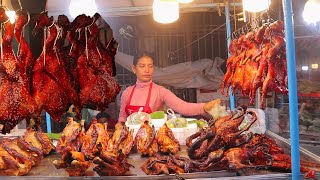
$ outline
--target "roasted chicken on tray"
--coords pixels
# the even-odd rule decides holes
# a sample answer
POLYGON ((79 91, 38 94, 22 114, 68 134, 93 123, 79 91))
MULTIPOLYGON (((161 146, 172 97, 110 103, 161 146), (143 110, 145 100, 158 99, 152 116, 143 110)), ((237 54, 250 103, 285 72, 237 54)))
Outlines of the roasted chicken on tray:
POLYGON ((147 155, 151 156, 158 152, 158 147, 156 137, 155 138, 156 134, 154 127, 151 127, 148 121, 145 121, 141 126, 136 135, 135 140, 135 145, 137 149, 138 152, 142 155, 147 155))
POLYGON ((81 150, 84 154, 87 159, 92 159, 96 156, 103 152, 107 149, 108 142, 110 138, 107 132, 107 124, 102 124, 97 122, 97 120, 93 120, 84 138, 81 150), (98 145, 100 146, 98 150, 98 145))
POLYGON ((55 146, 54 146, 49 138, 46 134, 41 131, 34 131, 33 129, 29 128, 25 133, 24 137, 23 135, 23 140, 25 141, 36 148, 41 150, 45 155, 50 153, 53 150, 55 150, 55 146))
POLYGON ((112 138, 109 140, 108 145, 107 151, 112 153, 116 154, 119 152, 119 148, 121 150, 123 154, 127 155, 130 153, 134 143, 133 138, 133 130, 129 131, 129 128, 123 123, 117 123, 115 126, 115 131, 113 134, 112 138))
POLYGON ((100 176, 120 176, 124 175, 128 172, 130 167, 134 167, 132 165, 127 162, 127 156, 120 151, 122 150, 119 150, 119 153, 116 153, 117 155, 113 154, 115 153, 106 152, 101 153, 99 157, 96 157, 93 161, 93 163, 97 164, 99 166, 94 167, 94 169, 93 170, 97 172, 100 176))
POLYGON ((69 147, 74 151, 80 151, 80 149, 82 145, 85 133, 84 134, 84 129, 83 124, 84 126, 84 121, 81 121, 81 123, 78 123, 72 119, 71 120, 70 118, 68 123, 64 129, 61 136, 58 141, 57 146, 57 152, 61 154, 62 154, 64 150, 68 147, 69 147))
POLYGON ((69 147, 65 149, 62 155, 62 159, 60 160, 54 160, 53 162, 54 166, 58 169, 63 168, 69 175, 70 176, 81 176, 85 175, 86 171, 89 167, 91 163, 90 162, 85 160, 85 157, 83 153, 81 152, 73 151, 71 147, 69 147))
POLYGON ((158 143, 159 149, 160 152, 165 153, 169 153, 174 154, 180 151, 180 146, 179 142, 175 137, 172 131, 165 123, 157 132, 156 139, 158 143))

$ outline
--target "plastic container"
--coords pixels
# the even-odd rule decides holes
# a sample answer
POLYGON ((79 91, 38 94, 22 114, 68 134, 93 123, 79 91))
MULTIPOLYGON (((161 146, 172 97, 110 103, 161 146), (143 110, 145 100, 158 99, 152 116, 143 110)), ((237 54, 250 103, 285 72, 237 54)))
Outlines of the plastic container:
POLYGON ((186 143, 186 139, 193 134, 194 134, 198 131, 197 124, 188 124, 188 126, 184 128, 170 128, 174 134, 175 138, 178 140, 180 145, 185 145, 186 143))

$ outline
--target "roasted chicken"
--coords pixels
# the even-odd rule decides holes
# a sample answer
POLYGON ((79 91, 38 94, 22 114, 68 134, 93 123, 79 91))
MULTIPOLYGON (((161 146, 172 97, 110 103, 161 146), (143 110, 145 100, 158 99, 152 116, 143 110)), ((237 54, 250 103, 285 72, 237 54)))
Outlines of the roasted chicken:
POLYGON ((109 140, 108 145, 107 151, 113 153, 113 154, 117 154, 119 152, 119 148, 123 154, 127 155, 130 153, 134 143, 133 138, 133 130, 129 131, 129 128, 123 123, 117 123, 115 126, 115 131, 113 134, 112 138, 109 140))
POLYGON ((55 146, 54 146, 49 138, 46 134, 41 131, 34 131, 33 129, 29 128, 25 133, 23 137, 24 142, 25 141, 34 147, 41 150, 45 155, 49 154, 52 150, 55 150, 55 146))
POLYGON ((69 119, 68 123, 64 129, 61 136, 58 141, 57 146, 57 152, 61 154, 68 148, 71 148, 72 151, 80 151, 80 149, 83 143, 85 134, 84 129, 84 122, 82 119, 81 123, 74 122, 72 118, 70 119, 69 119))
POLYGON ((138 152, 142 155, 147 155, 151 156, 158 152, 158 147, 156 137, 155 138, 156 134, 154 127, 152 127, 150 126, 148 121, 145 121, 141 126, 136 135, 135 140, 135 145, 137 149, 138 152))
POLYGON ((85 160, 85 157, 83 153, 81 152, 73 151, 72 148, 69 147, 65 149, 62 155, 62 159, 60 160, 54 160, 53 162, 54 166, 58 169, 63 168, 69 175, 70 176, 82 176, 86 174, 86 171, 89 167, 91 163, 90 162, 85 160))
POLYGON ((179 141, 175 138, 173 133, 171 129, 165 124, 157 131, 157 133, 156 137, 159 148, 159 151, 163 153, 169 153, 174 154, 180 151, 180 146, 179 141))
POLYGON ((99 157, 96 157, 93 161, 93 163, 97 164, 99 166, 94 167, 94 169, 93 170, 97 172, 100 176, 120 176, 124 175, 128 172, 130 167, 134 167, 132 165, 127 162, 127 156, 120 151, 122 150, 119 150, 119 153, 115 153, 118 155, 116 155, 113 153, 105 152, 101 153, 99 157))
POLYGON ((84 138, 81 150, 84 154, 87 159, 92 159, 96 156, 97 156, 102 152, 106 151, 109 139, 110 139, 107 130, 107 124, 102 124, 97 122, 97 120, 93 120, 84 138), (98 150, 98 145, 100 146, 98 150))

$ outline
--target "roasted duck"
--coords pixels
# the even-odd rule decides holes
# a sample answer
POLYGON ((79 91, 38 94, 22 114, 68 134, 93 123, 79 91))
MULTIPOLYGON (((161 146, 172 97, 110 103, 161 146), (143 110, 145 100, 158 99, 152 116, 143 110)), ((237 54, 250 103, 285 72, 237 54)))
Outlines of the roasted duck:
POLYGON ((157 132, 156 139, 159 146, 159 151, 163 153, 169 153, 174 154, 180 151, 180 146, 179 141, 175 138, 173 133, 171 129, 166 126, 168 125, 164 124, 157 132))
POLYGON ((187 162, 184 164, 185 163, 180 160, 174 158, 176 157, 170 156, 164 156, 156 155, 156 157, 150 157, 141 167, 141 168, 145 173, 149 175, 153 175, 166 174, 166 175, 173 174, 178 174, 186 172, 184 170, 185 164, 187 164, 187 162))
POLYGON ((58 141, 57 146, 57 152, 61 154, 68 148, 71 148, 72 151, 80 151, 80 149, 83 143, 85 134, 84 131, 84 122, 82 119, 81 123, 76 123, 78 122, 73 121, 73 119, 69 119, 69 121, 65 128, 64 129, 61 136, 58 141))
MULTIPOLYGON (((29 87, 27 82, 25 82, 24 74, 25 74, 21 67, 23 66, 22 62, 18 61, 14 53, 12 44, 12 40, 14 36, 14 26, 8 21, 4 24, 5 28, 4 34, 1 43, 1 55, 0 70, 0 74, 2 78, 0 86, 0 129, 2 134, 8 133, 21 121, 26 118, 33 117, 37 119, 40 114, 40 111, 35 101, 32 97, 28 88, 29 87)), ((0 14, 0 16, 7 16, 4 14, 0 14)))
POLYGON ((234 113, 213 121, 209 123, 209 127, 202 132, 191 136, 191 137, 187 138, 188 154, 191 159, 199 159, 208 156, 213 151, 217 150, 220 155, 221 147, 224 151, 226 147, 235 147, 240 145, 246 142, 251 138, 250 134, 241 134, 248 130, 257 119, 256 113, 252 112, 246 112, 246 106, 239 106, 234 113), (251 117, 251 122, 244 128, 240 130, 238 129, 244 118, 246 114, 251 114, 246 116, 251 117), (193 143, 192 142, 193 139, 197 139, 193 143))
POLYGON ((115 98, 120 91, 120 87, 113 77, 112 64, 113 58, 109 55, 107 50, 101 47, 99 40, 99 28, 95 23, 98 17, 93 17, 90 25, 84 28, 84 33, 90 36, 87 39, 86 49, 81 55, 77 61, 77 69, 79 80, 80 90, 79 95, 81 106, 85 107, 86 106, 93 107, 96 109, 103 110, 107 107, 110 102, 114 101, 115 98))
POLYGON ((89 167, 91 163, 90 162, 85 160, 85 157, 83 153, 74 151, 69 147, 70 148, 65 149, 62 155, 62 159, 60 160, 54 160, 53 162, 54 166, 58 169, 63 168, 69 175, 70 176, 81 176, 85 175, 86 171, 89 167))
POLYGON ((33 68, 33 79, 32 77, 33 84, 32 86, 33 96, 39 107, 49 113, 53 119, 60 122, 60 118, 67 110, 71 104, 78 105, 78 94, 72 86, 63 60, 60 60, 63 56, 60 57, 57 51, 56 44, 61 30, 58 25, 54 24, 52 17, 48 18, 47 12, 44 12, 36 16, 36 25, 33 31, 34 34, 36 34, 39 28, 45 29, 44 36, 49 35, 44 40, 44 44, 43 51, 40 56, 37 60, 33 68))
POLYGON ((122 150, 119 150, 119 153, 115 153, 119 155, 115 155, 114 153, 105 152, 101 153, 99 157, 96 157, 92 162, 98 165, 92 169, 97 172, 100 176, 120 176, 124 175, 128 172, 130 167, 134 167, 132 165, 127 162, 127 156, 120 151, 122 150))
POLYGON ((133 130, 129 131, 129 128, 123 123, 117 123, 115 126, 115 131, 113 134, 112 138, 109 140, 108 145, 107 151, 112 153, 116 154, 119 152, 119 148, 123 154, 127 155, 130 153, 134 143, 133 138, 133 130))
POLYGON ((49 138, 46 134, 41 131, 33 131, 35 130, 28 128, 23 137, 23 140, 31 145, 36 148, 41 150, 45 156, 46 155, 48 154, 53 150, 55 150, 55 146, 54 146, 49 138))
POLYGON ((136 135, 135 140, 135 145, 137 149, 138 152, 142 155, 147 155, 151 156, 158 152, 158 150, 157 141, 155 137, 156 135, 155 128, 150 126, 148 121, 145 121, 141 126, 136 135))
POLYGON ((84 154, 87 159, 92 159, 96 156, 97 156, 102 152, 106 151, 109 139, 110 139, 108 134, 107 131, 107 125, 105 124, 98 123, 97 120, 93 120, 84 138, 81 150, 84 154), (98 150, 98 145, 100 146, 98 150))
POLYGON ((233 89, 233 93, 236 90, 240 90, 243 95, 249 95, 252 104, 256 94, 256 90, 261 87, 261 106, 263 109, 265 98, 269 91, 273 91, 284 94, 288 92, 287 85, 286 55, 284 33, 284 25, 283 21, 277 21, 261 27, 256 31, 250 32, 241 36, 237 39, 233 39, 229 47, 230 56, 227 61, 227 70, 222 83, 222 94, 225 88, 229 89, 230 85, 233 89))

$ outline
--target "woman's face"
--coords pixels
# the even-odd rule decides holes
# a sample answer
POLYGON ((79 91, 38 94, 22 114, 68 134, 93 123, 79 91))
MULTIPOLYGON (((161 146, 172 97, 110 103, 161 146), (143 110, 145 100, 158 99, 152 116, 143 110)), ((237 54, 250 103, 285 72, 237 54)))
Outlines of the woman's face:
POLYGON ((145 56, 140 58, 135 66, 132 66, 132 69, 133 71, 136 75, 138 80, 142 81, 143 82, 147 82, 151 80, 152 79, 153 71, 154 73, 153 60, 149 57, 145 56))

